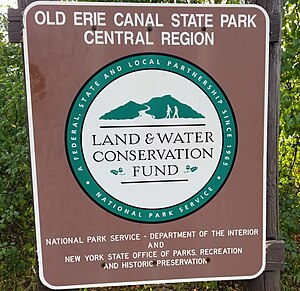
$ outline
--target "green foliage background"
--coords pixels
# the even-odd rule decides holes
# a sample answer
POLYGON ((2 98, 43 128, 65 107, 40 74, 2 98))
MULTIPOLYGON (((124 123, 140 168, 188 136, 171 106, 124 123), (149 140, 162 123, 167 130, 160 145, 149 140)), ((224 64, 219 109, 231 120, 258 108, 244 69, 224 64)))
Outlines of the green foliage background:
POLYGON ((300 94, 300 31, 299 27, 300 23, 300 0, 294 0, 290 1, 284 1, 283 36, 282 47, 281 86, 281 99, 280 108, 281 112, 280 119, 280 138, 279 175, 280 229, 282 237, 286 244, 286 269, 282 276, 282 290, 300 290, 300 191, 300 94))
MULTIPOLYGON (((34 225, 29 162, 28 149, 27 120, 25 102, 22 53, 20 45, 7 44, 6 29, 7 22, 5 16, 1 13, 0 18, 0 130, 0 245, 0 290, 17 290, 17 286, 28 286, 32 283, 33 271, 35 267, 34 234, 34 225)), ((26 290, 21 287, 20 290, 26 290)))
MULTIPOLYGON (((30 174, 26 107, 24 84, 22 54, 21 46, 8 43, 7 38, 7 20, 5 14, 1 12, 0 17, 0 290, 6 291, 17 290, 36 290, 36 277, 35 244, 33 209, 30 174)), ((300 138, 300 0, 284 0, 283 34, 282 47, 280 122, 279 167, 280 231, 286 245, 286 268, 282 275, 281 285, 283 290, 290 291, 300 291, 300 138)), ((153 290, 165 288, 173 290, 239 290, 238 282, 203 282, 205 283, 173 284, 162 287, 144 286, 137 286, 113 289, 126 290, 153 290)), ((191 3, 198 3, 203 1, 192 0, 191 3)), ((236 3, 239 1, 227 1, 227 3, 236 3)), ((155 2, 170 2, 168 1, 151 1, 155 2)))

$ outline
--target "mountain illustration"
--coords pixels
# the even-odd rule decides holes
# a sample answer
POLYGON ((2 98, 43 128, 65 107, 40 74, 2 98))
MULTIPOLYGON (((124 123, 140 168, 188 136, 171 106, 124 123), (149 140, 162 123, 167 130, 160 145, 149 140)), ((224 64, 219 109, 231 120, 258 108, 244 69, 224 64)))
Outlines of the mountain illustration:
POLYGON ((101 116, 99 119, 112 120, 116 120, 133 119, 147 115, 155 119, 176 118, 189 118, 194 119, 205 118, 202 114, 197 112, 193 108, 186 104, 180 102, 176 99, 170 95, 166 95, 159 97, 154 97, 146 103, 141 104, 131 101, 108 112, 101 116))

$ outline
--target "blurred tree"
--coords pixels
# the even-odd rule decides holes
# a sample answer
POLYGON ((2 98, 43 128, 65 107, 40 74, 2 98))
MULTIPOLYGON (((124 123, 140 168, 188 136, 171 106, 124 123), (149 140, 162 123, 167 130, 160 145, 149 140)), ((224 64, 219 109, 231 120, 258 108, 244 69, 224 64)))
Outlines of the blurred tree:
POLYGON ((0 14, 0 129, 0 232, 0 290, 18 290, 17 286, 22 284, 23 288, 31 285, 35 265, 33 207, 31 191, 28 149, 27 122, 25 101, 21 46, 17 45, 9 44, 7 40, 7 20, 4 14, 0 14))
POLYGON ((279 160, 280 174, 279 188, 280 194, 280 227, 282 236, 286 243, 286 269, 282 277, 282 286, 283 290, 300 290, 300 191, 300 94, 300 32, 299 28, 300 22, 300 0, 284 0, 284 11, 282 37, 282 56, 281 79, 281 101, 280 108, 281 112, 280 121, 280 156, 279 160))

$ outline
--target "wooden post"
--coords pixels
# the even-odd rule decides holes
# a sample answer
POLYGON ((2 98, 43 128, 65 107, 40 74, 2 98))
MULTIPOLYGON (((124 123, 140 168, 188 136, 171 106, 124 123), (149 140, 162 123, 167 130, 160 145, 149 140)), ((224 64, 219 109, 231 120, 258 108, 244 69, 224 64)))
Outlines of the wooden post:
POLYGON ((270 20, 270 39, 269 62, 269 99, 268 110, 267 163, 267 221, 266 226, 267 248, 267 261, 266 268, 262 275, 255 279, 244 282, 244 290, 251 291, 280 291, 280 271, 284 269, 284 241, 278 241, 279 211, 278 186, 278 151, 279 129, 279 111, 280 89, 280 57, 281 35, 282 0, 263 0, 251 1, 248 0, 244 3, 251 4, 256 4, 262 6, 268 13, 270 20))
MULTIPOLYGON (((269 93, 268 116, 268 137, 267 160, 267 224, 266 235, 267 239, 266 258, 266 268, 262 275, 255 279, 243 282, 243 290, 252 291, 280 291, 280 271, 284 269, 284 242, 278 239, 278 207, 278 150, 279 128, 279 109, 280 87, 280 52, 282 5, 282 0, 245 0, 244 3, 251 4, 256 4, 261 6, 268 12, 270 19, 270 40, 269 63, 269 93)), ((9 32, 9 41, 13 43, 22 43, 22 33, 23 29, 22 20, 22 14, 27 5, 37 0, 18 0, 18 9, 8 9, 9 32)), ((43 291, 50 290, 41 283, 38 278, 38 290, 43 291)))

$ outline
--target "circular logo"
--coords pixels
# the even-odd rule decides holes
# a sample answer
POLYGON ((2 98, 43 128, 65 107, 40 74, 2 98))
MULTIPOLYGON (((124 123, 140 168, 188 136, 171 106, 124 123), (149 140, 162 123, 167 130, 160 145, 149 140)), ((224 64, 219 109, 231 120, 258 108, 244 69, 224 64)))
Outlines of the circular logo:
POLYGON ((224 93, 212 78, 197 66, 178 57, 162 54, 140 54, 126 57, 116 61, 101 69, 87 81, 78 93, 70 110, 66 128, 66 150, 71 169, 81 187, 92 200, 104 209, 117 216, 134 221, 148 223, 165 222, 181 218, 198 210, 211 200, 219 191, 227 179, 234 163, 237 144, 237 133, 235 119, 230 105, 224 93))

